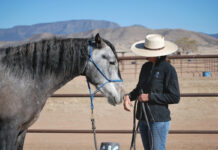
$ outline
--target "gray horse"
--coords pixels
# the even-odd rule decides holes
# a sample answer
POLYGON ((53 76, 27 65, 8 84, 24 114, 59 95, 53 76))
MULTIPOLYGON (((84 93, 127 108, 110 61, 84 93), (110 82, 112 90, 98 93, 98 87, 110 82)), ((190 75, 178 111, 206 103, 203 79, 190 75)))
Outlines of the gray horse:
MULTIPOLYGON (((47 99, 58 89, 77 76, 82 75, 86 76, 90 83, 91 83, 97 87, 106 82, 106 80, 91 61, 88 61, 89 57, 89 50, 91 45, 92 51, 92 58, 102 71, 109 79, 120 80, 121 78, 119 71, 117 56, 113 45, 108 41, 101 38, 98 33, 95 37, 84 39, 74 39, 70 38, 66 39, 60 38, 55 38, 26 44, 21 46, 4 48, 0 49, 0 150, 22 150, 27 129, 36 121, 47 99)), ((107 97, 110 104, 115 105, 122 102, 122 99, 124 94, 122 82, 110 82, 100 89, 103 94, 107 97)))

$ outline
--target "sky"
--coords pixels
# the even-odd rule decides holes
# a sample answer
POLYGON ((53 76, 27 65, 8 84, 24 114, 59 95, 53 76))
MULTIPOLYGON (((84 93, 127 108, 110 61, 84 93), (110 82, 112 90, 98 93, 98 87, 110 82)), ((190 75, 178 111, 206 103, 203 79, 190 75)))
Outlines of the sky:
POLYGON ((39 23, 45 23, 61 21, 86 19, 101 20, 111 21, 117 23, 121 26, 142 25, 151 29, 161 29, 165 28, 176 29, 182 29, 212 34, 218 33, 218 0, 0 0, 0 29, 5 29, 20 25, 31 25, 39 23))

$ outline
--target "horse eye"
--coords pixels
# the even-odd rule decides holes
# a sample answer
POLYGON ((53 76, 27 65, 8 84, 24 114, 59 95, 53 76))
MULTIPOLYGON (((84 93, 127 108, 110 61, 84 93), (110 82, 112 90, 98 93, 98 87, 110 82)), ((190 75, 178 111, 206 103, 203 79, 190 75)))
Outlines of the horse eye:
POLYGON ((108 62, 111 64, 109 65, 115 65, 115 61, 108 62))
POLYGON ((104 59, 107 59, 106 55, 102 55, 103 60, 104 59))

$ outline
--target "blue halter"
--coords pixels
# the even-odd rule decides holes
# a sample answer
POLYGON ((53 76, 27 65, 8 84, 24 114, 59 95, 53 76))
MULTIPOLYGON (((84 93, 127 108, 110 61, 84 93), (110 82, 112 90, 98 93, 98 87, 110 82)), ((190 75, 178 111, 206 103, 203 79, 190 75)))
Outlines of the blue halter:
POLYGON ((103 87, 108 83, 113 82, 123 82, 123 81, 122 79, 118 80, 113 80, 108 78, 104 73, 95 62, 92 57, 92 47, 90 44, 89 56, 88 63, 90 60, 101 74, 107 81, 102 84, 98 87, 97 88, 95 91, 95 92, 92 93, 90 85, 87 78, 87 82, 90 95, 91 103, 91 108, 92 112, 94 108, 93 100, 96 93, 103 87))

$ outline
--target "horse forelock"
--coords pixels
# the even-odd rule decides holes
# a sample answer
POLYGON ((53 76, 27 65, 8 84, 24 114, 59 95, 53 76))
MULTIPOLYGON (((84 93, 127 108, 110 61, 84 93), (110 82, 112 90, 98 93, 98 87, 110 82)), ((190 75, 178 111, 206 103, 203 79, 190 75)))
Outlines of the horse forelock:
MULTIPOLYGON (((118 58, 116 51, 116 50, 113 44, 107 40, 103 39, 103 40, 111 49, 115 56, 117 60, 118 61, 119 61, 118 58)), ((122 79, 121 74, 119 68, 118 70, 118 74, 121 80, 121 77, 122 79)))
POLYGON ((88 43, 89 39, 74 39, 70 38, 66 39, 60 38, 52 38, 54 39, 43 40, 36 42, 30 43, 15 47, 8 47, 1 51, 1 62, 5 67, 8 70, 16 75, 21 77, 24 75, 28 75, 32 77, 39 76, 46 74, 52 73, 56 75, 64 74, 65 75, 77 74, 81 72, 84 68, 87 60, 88 54, 87 48, 89 44, 88 43))
POLYGON ((102 40, 110 47, 116 58, 118 61, 118 58, 115 47, 114 46, 112 43, 105 39, 102 40))

